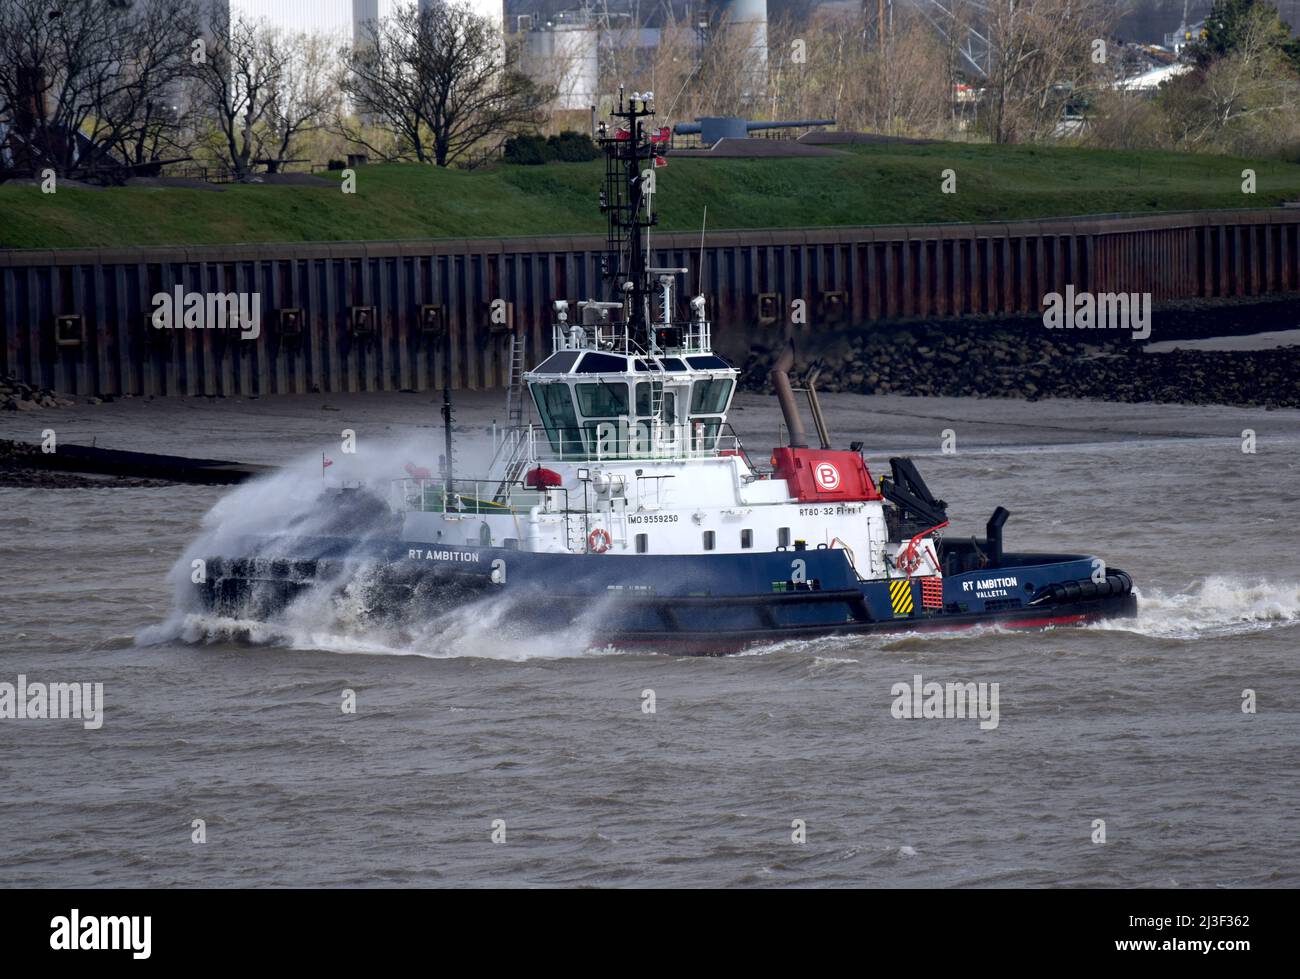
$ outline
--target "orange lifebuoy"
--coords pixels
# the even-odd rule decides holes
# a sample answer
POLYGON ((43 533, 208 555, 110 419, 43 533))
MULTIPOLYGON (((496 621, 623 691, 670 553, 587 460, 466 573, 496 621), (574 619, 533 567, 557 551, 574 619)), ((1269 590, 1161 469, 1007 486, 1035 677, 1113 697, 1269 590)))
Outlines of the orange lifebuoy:
POLYGON ((589 551, 596 553, 603 553, 608 550, 612 542, 610 534, 605 530, 600 528, 596 528, 590 532, 587 540, 589 551))
POLYGON ((902 551, 897 557, 895 563, 896 569, 900 570, 909 575, 917 569, 921 562, 921 556, 915 548, 909 546, 902 551))

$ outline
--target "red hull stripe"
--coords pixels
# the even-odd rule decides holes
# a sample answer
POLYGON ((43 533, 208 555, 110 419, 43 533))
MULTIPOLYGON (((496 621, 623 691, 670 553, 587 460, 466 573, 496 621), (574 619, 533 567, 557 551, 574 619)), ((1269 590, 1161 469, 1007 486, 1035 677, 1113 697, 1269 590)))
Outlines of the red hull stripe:
POLYGON ((1060 625, 1073 625, 1105 617, 1096 613, 1075 613, 1024 619, 994 619, 952 624, 928 624, 926 620, 900 620, 897 624, 882 622, 880 628, 858 630, 828 631, 824 633, 811 633, 807 636, 784 637, 775 634, 769 639, 742 638, 729 643, 727 635, 677 637, 667 633, 660 637, 640 637, 600 643, 593 642, 588 648, 599 649, 613 644, 616 648, 648 648, 681 647, 719 653, 737 651, 750 646, 801 638, 816 638, 827 635, 847 636, 915 632, 961 632, 992 625, 1010 629, 1038 629, 1060 625))

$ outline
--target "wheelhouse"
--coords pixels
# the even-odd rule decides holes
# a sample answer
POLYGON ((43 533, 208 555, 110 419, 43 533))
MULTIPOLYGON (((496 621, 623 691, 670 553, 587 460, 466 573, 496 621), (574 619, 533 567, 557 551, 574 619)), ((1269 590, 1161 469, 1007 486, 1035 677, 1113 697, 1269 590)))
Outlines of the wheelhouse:
POLYGON ((551 451, 561 459, 662 458, 716 451, 735 389, 737 371, 719 357, 710 353, 663 356, 628 354, 591 350, 559 350, 523 376, 551 451))

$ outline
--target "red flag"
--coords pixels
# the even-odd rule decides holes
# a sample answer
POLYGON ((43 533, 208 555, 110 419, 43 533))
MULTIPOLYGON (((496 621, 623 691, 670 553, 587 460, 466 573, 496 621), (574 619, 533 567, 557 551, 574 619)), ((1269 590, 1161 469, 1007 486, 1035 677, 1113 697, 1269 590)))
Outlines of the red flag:
POLYGON ((670 127, 665 126, 651 132, 650 139, 650 143, 667 143, 671 137, 671 132, 670 127))
POLYGON ((663 168, 668 165, 668 161, 662 156, 656 155, 654 159, 654 168, 663 168))
POLYGON ((324 475, 324 470, 329 466, 333 465, 333 460, 328 460, 322 451, 322 475, 324 475))

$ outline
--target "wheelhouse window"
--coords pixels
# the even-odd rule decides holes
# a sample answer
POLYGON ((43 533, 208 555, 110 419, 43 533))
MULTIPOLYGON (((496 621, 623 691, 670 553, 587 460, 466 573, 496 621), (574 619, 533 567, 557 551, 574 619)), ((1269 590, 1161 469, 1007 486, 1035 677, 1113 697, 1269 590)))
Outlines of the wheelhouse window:
POLYGON ((562 456, 582 455, 583 451, 581 435, 568 386, 562 383, 532 383, 530 388, 549 441, 553 450, 562 456))
POLYGON ((696 451, 711 451, 717 447, 718 436, 721 425, 721 420, 717 418, 696 418, 691 418, 690 435, 692 449, 696 451))
POLYGON ((691 406, 691 414, 720 414, 725 412, 733 383, 730 378, 697 380, 692 387, 691 406))
POLYGON ((580 413, 587 419, 617 418, 628 414, 628 386, 624 383, 580 383, 575 385, 580 413))
POLYGON ((580 356, 580 352, 568 351, 561 351, 552 355, 534 369, 534 373, 567 373, 580 356))
POLYGON ((587 352, 576 369, 576 373, 622 373, 628 371, 628 362, 626 358, 597 352, 587 352))
POLYGON ((675 396, 671 391, 663 395, 662 390, 663 385, 659 382, 637 382, 636 387, 636 413, 638 417, 649 417, 652 410, 652 384, 655 393, 660 393, 662 398, 664 423, 671 425, 676 422, 675 401, 675 396))
POLYGON ((583 418, 583 427, 589 453, 603 458, 624 457, 628 454, 627 427, 619 424, 619 418, 628 416, 629 387, 625 382, 601 382, 595 383, 580 383, 575 386, 579 410, 583 418))

